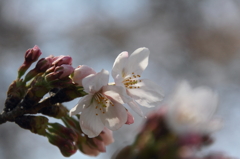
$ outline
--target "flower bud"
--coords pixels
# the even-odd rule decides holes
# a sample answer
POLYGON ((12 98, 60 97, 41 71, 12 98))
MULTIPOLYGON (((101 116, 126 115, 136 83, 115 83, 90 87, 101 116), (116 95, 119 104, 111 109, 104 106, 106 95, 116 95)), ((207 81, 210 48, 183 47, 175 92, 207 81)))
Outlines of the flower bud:
POLYGON ((98 155, 100 152, 96 149, 94 149, 85 144, 83 144, 81 150, 82 148, 82 152, 87 155, 92 156, 98 156, 98 155))
POLYGON ((17 124, 21 127, 25 129, 27 129, 31 131, 33 133, 39 134, 40 135, 44 135, 45 137, 46 131, 45 129, 47 128, 48 120, 49 119, 43 116, 33 116, 27 115, 29 116, 22 116, 18 117, 15 119, 15 123, 17 124))
POLYGON ((114 137, 113 139, 112 131, 105 127, 104 128, 103 130, 100 134, 100 138, 101 136, 102 140, 106 146, 114 142, 114 137))
POLYGON ((74 83, 78 84, 78 85, 82 86, 82 79, 91 74, 96 74, 96 72, 91 68, 87 66, 83 65, 79 65, 74 71, 72 78, 74 83))
POLYGON ((50 56, 40 59, 36 65, 35 69, 39 72, 44 72, 49 68, 52 66, 53 58, 53 57, 51 54, 50 56))
POLYGON ((52 133, 57 134, 62 137, 66 139, 68 139, 72 141, 72 142, 76 142, 78 139, 78 135, 73 129, 65 127, 62 125, 58 123, 51 123, 48 125, 52 126, 48 128, 48 131, 52 133))
POLYGON ((25 54, 25 63, 32 63, 36 61, 37 61, 37 60, 40 56, 42 53, 38 46, 36 45, 32 48, 27 50, 25 54))
POLYGON ((134 123, 134 118, 131 113, 127 110, 126 109, 127 113, 127 120, 125 124, 128 124, 129 125, 134 123))
POLYGON ((38 46, 36 45, 32 48, 27 50, 25 54, 25 60, 24 62, 20 67, 18 71, 18 78, 22 77, 22 76, 31 65, 33 62, 37 61, 37 60, 40 56, 42 53, 38 46))
POLYGON ((56 66, 60 66, 64 64, 71 65, 72 63, 72 58, 70 56, 60 55, 61 56, 54 57, 53 60, 54 60, 52 64, 56 66))
POLYGON ((98 151, 102 152, 106 152, 106 148, 104 142, 96 138, 91 139, 93 140, 94 144, 95 144, 98 151))
POLYGON ((68 157, 72 155, 77 151, 77 147, 71 140, 65 139, 56 134, 47 134, 48 139, 50 143, 58 147, 60 150, 63 156, 68 157))
POLYGON ((180 135, 179 140, 180 144, 186 146, 184 145, 195 146, 197 147, 198 146, 202 143, 202 136, 198 134, 185 134, 181 136, 180 135))
POLYGON ((40 73, 43 73, 44 72, 51 67, 53 59, 52 60, 53 56, 48 56, 50 57, 43 58, 38 61, 35 68, 28 72, 25 77, 24 81, 26 82, 30 80, 40 73))
MULTIPOLYGON (((46 81, 50 82, 51 81, 57 80, 58 79, 62 79, 70 75, 74 70, 74 68, 70 65, 63 64, 63 65, 55 67, 53 72, 50 73, 45 76, 46 81)), ((52 68, 51 68, 46 71, 49 72, 50 69, 52 70, 52 68)))
POLYGON ((66 116, 65 116, 61 118, 65 125, 70 128, 74 128, 81 131, 80 126, 78 121, 72 117, 66 116))

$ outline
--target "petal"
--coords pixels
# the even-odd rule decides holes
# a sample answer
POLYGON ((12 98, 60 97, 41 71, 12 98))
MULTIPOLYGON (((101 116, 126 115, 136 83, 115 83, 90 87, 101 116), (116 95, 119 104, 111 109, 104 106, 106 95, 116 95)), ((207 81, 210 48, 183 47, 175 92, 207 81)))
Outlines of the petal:
POLYGON ((210 134, 212 132, 214 132, 221 129, 223 126, 224 125, 222 120, 218 118, 217 118, 210 120, 207 124, 206 122, 207 128, 203 130, 206 130, 204 131, 209 130, 210 134))
POLYGON ((96 110, 94 104, 93 104, 88 107, 84 109, 80 117, 80 125, 83 132, 90 138, 92 138, 98 136, 104 128, 104 125, 100 116, 95 114, 99 113, 98 112, 97 108, 96 110))
POLYGON ((113 78, 115 79, 117 76, 118 75, 120 75, 122 77, 125 75, 124 70, 125 72, 124 68, 126 67, 128 59, 128 52, 123 52, 118 55, 118 56, 115 60, 114 64, 113 65, 112 71, 111 73, 113 78))
POLYGON ((192 99, 194 99, 195 111, 199 113, 202 117, 203 118, 207 120, 211 118, 216 111, 218 106, 218 98, 217 94, 213 93, 212 90, 206 87, 198 87, 192 91, 192 99))
POLYGON ((105 125, 106 127, 111 130, 116 130, 123 126, 122 125, 126 123, 127 119, 127 113, 125 107, 121 104, 117 102, 113 101, 112 101, 114 105, 112 106, 108 106, 106 110, 106 112, 105 114, 101 114, 102 116, 103 121, 104 119, 105 125))
POLYGON ((138 82, 137 85, 141 88, 129 89, 128 90, 128 91, 130 95, 136 102, 145 107, 151 107, 158 106, 162 100, 164 95, 163 96, 163 92, 160 86, 149 80, 145 79, 144 79, 140 81, 142 82, 138 82))
POLYGON ((139 104, 138 106, 138 102, 137 104, 133 99, 131 102, 127 103, 130 107, 130 108, 134 109, 132 110, 134 111, 142 117, 144 117, 142 110, 141 111, 139 104))
POLYGON ((75 115, 83 111, 83 109, 87 107, 87 105, 88 107, 90 103, 92 98, 93 98, 92 95, 87 95, 83 97, 79 100, 79 101, 77 105, 73 108, 71 109, 69 113, 71 117, 72 116, 75 115))
POLYGON ((132 99, 127 95, 126 90, 124 87, 119 86, 107 85, 109 86, 104 86, 102 89, 103 93, 110 98, 122 104, 130 102, 132 99))
POLYGON ((87 93, 91 93, 93 94, 99 91, 102 87, 103 86, 108 84, 109 76, 109 72, 106 70, 102 69, 102 71, 94 75, 92 74, 86 77, 82 80, 82 82, 84 89, 87 93))
POLYGON ((126 73, 129 75, 132 75, 132 71, 133 73, 134 71, 135 75, 141 75, 142 73, 146 68, 148 64, 148 60, 149 56, 150 53, 148 48, 143 48, 145 47, 141 48, 140 48, 134 51, 130 56, 128 60, 128 64, 126 69, 126 73))

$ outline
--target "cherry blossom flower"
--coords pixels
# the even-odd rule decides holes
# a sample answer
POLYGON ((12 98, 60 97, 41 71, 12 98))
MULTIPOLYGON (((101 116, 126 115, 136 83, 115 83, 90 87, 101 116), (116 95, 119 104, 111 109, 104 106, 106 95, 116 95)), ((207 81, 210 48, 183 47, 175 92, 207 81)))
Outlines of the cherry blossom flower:
POLYGON ((105 127, 111 130, 115 130, 119 129, 122 125, 126 123, 128 117, 127 112, 125 108, 122 104, 123 104, 131 100, 127 94, 124 88, 120 86, 108 85, 109 71, 103 70, 100 72, 95 74, 91 74, 84 78, 82 82, 84 89, 88 94, 80 99, 79 103, 75 107, 70 110, 70 116, 74 115, 81 112, 80 120, 79 120, 82 131, 91 138, 98 136, 105 127))
POLYGON ((144 71, 148 64, 148 60, 150 52, 147 48, 140 48, 136 50, 129 56, 128 57, 128 52, 123 52, 119 54, 115 61, 113 65, 112 72, 112 76, 114 79, 116 85, 123 86, 126 88, 127 93, 131 98, 132 96, 132 101, 127 104, 136 112, 141 116, 143 116, 142 110, 140 109, 139 104, 143 106, 148 108, 153 107, 159 104, 163 98, 163 94, 162 90, 158 85, 151 81, 147 79, 142 79, 140 78, 143 71, 144 71))
POLYGON ((194 133, 199 134, 208 134, 219 129, 222 125, 221 120, 212 117, 216 111, 218 103, 218 98, 217 94, 212 91, 208 88, 204 87, 200 87, 193 89, 190 86, 187 82, 182 82, 178 87, 175 92, 171 100, 167 106, 167 113, 166 118, 169 125, 174 131, 180 134, 194 133))

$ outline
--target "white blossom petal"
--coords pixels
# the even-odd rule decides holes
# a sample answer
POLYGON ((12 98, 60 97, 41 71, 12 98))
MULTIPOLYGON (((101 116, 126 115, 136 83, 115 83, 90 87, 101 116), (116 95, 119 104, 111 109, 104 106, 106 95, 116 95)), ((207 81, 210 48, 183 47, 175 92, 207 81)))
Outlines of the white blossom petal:
POLYGON ((100 114, 105 117, 103 118, 105 122, 105 126, 109 129, 112 130, 116 130, 123 126, 122 125, 126 123, 127 119, 127 112, 124 106, 121 104, 117 102, 113 101, 114 106, 108 106, 107 110, 106 108, 106 113, 104 114, 100 114))
POLYGON ((128 65, 126 65, 125 69, 128 75, 131 75, 133 71, 136 75, 141 75, 142 73, 146 68, 148 64, 148 60, 149 56, 150 53, 148 48, 143 48, 145 47, 141 48, 140 48, 136 50, 129 56, 128 61, 128 65))
POLYGON ((196 110, 196 112, 205 112, 203 113, 202 114, 202 118, 207 120, 207 119, 211 118, 216 111, 218 104, 218 98, 217 94, 213 93, 209 88, 203 87, 199 87, 195 89, 194 89, 192 94, 193 98, 194 99, 198 99, 194 101, 194 105, 197 105, 194 107, 196 110), (211 105, 210 107, 206 107, 206 105, 211 105))
POLYGON ((133 100, 131 102, 127 103, 130 107, 132 110, 133 108, 133 112, 134 111, 142 117, 144 117, 142 110, 140 108, 139 104, 137 103, 133 100))
POLYGON ((116 75, 120 75, 121 78, 124 77, 125 73, 125 67, 127 66, 128 58, 128 52, 123 52, 119 54, 117 58, 116 58, 114 63, 113 66, 112 71, 111 73, 113 78, 115 79, 118 76, 116 75))
POLYGON ((120 86, 108 85, 109 86, 104 86, 102 89, 103 93, 110 98, 122 104, 127 103, 131 101, 131 98, 127 95, 126 90, 125 88, 120 86))
POLYGON ((104 125, 100 116, 95 114, 99 113, 98 112, 97 108, 96 110, 95 107, 97 105, 93 105, 96 103, 93 103, 93 104, 86 108, 85 108, 81 114, 80 119, 80 125, 83 132, 90 138, 92 138, 98 136, 104 128, 104 125))
POLYGON ((145 107, 149 107, 148 108, 160 105, 160 103, 162 100, 164 95, 163 94, 162 88, 158 85, 151 81, 146 79, 142 79, 140 83, 139 81, 136 85, 137 86, 139 86, 139 88, 132 89, 128 89, 128 91, 130 95, 136 102, 145 107))
POLYGON ((90 95, 89 95, 82 97, 79 101, 77 105, 75 107, 71 109, 69 113, 71 117, 72 116, 75 115, 83 111, 83 109, 89 106, 92 98, 94 96, 90 95))
POLYGON ((109 77, 109 73, 108 71, 103 69, 102 71, 94 75, 92 74, 86 77, 82 80, 82 82, 85 92, 94 94, 95 93, 101 89, 102 87, 103 86, 108 84, 109 77))

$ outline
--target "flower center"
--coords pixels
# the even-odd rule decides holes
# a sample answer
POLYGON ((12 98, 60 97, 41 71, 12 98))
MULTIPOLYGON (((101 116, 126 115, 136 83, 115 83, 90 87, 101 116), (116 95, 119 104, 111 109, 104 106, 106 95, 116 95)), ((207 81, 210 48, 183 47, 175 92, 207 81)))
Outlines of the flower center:
MULTIPOLYGON (((114 105, 111 100, 107 98, 104 94, 98 92, 98 93, 95 94, 94 98, 97 103, 96 107, 95 108, 95 109, 99 109, 102 113, 103 114, 107 113, 106 112, 106 108, 110 106, 114 106, 114 105)), ((96 115, 98 115, 97 113, 96 115)))
POLYGON ((139 88, 141 87, 136 85, 141 82, 143 81, 136 79, 142 76, 138 75, 135 75, 134 71, 133 73, 132 71, 132 75, 129 77, 123 80, 123 83, 127 89, 134 89, 139 88))
POLYGON ((181 124, 186 123, 197 123, 199 122, 199 118, 196 116, 198 115, 196 115, 192 112, 188 111, 184 110, 186 111, 179 111, 177 117, 177 121, 178 119, 179 123, 183 123, 181 124))

